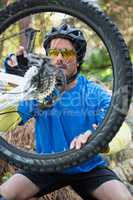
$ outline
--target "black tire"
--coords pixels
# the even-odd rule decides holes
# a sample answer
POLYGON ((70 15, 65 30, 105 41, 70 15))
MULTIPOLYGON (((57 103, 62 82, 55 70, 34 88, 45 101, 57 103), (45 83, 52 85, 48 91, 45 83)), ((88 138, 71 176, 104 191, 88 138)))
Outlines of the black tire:
POLYGON ((14 23, 18 20, 28 15, 40 12, 51 11, 56 11, 65 13, 74 16, 78 18, 84 22, 94 30, 99 36, 104 43, 109 52, 112 63, 114 80, 113 85, 113 94, 110 108, 105 118, 100 127, 96 130, 96 134, 92 138, 83 148, 77 151, 76 150, 72 150, 61 153, 56 154, 43 157, 43 156, 25 152, 20 150, 9 144, 2 138, 0 136, 0 158, 5 160, 12 164, 22 168, 27 169, 38 171, 51 172, 59 171, 71 166, 75 166, 78 164, 83 162, 98 153, 104 148, 106 144, 110 142, 115 135, 124 120, 129 108, 130 103, 132 94, 132 67, 127 47, 120 33, 117 28, 111 20, 102 12, 98 8, 94 7, 89 3, 82 0, 25 0, 19 1, 11 5, 0 11, 0 33, 4 32, 9 26, 9 25, 14 23), (126 95, 125 93, 124 87, 126 89, 126 95), (122 98, 126 96, 125 100, 122 98))

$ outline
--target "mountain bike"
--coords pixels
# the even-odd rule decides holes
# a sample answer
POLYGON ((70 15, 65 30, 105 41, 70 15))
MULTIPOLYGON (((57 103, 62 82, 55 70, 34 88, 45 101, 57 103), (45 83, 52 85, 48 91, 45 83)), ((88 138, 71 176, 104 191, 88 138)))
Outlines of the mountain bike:
MULTIPOLYGON (((98 36, 106 47, 112 64, 113 78, 113 92, 110 107, 103 121, 91 138, 80 150, 72 150, 43 156, 38 154, 22 150, 10 144, 2 137, 0 137, 0 158, 5 160, 14 165, 21 168, 44 172, 53 172, 62 170, 71 166, 75 166, 85 161, 100 152, 112 139, 122 124, 127 114, 131 100, 132 94, 132 84, 133 86, 132 77, 132 66, 129 54, 128 49, 122 36, 117 27, 105 13, 87 1, 83 0, 37 0, 24 0, 22 1, 18 1, 0 10, 0 29, 1 39, 4 38, 4 34, 9 27, 14 24, 27 17, 50 12, 56 12, 58 13, 72 16, 83 22, 86 26, 91 28, 98 36)), ((31 71, 34 75, 39 72, 33 67, 26 77, 17 78, 20 79, 14 83, 20 85, 12 90, 1 95, 0 100, 1 103, 0 110, 1 115, 4 115, 3 109, 13 106, 19 102, 20 98, 20 94, 18 93, 26 81, 30 77, 31 71), (6 97, 9 101, 2 103, 6 97)), ((57 73, 50 71, 50 73, 46 73, 44 72, 48 88, 52 88, 52 92, 56 86, 54 80, 58 79, 57 73)), ((34 66, 38 65, 37 61, 39 57, 39 61, 47 65, 46 59, 32 54, 28 55, 34 60, 34 66)), ((36 91, 33 97, 31 94, 30 86, 21 98, 32 98, 39 95, 36 91)), ((65 79, 61 73, 60 77, 61 85, 60 91, 62 92, 65 79)), ((5 76, 5 80, 14 80, 13 76, 5 76)), ((46 97, 51 93, 47 92, 44 94, 40 91, 41 95, 46 97)), ((9 114, 16 111, 10 109, 9 114)), ((1 72, 1 77, 4 77, 1 72)))

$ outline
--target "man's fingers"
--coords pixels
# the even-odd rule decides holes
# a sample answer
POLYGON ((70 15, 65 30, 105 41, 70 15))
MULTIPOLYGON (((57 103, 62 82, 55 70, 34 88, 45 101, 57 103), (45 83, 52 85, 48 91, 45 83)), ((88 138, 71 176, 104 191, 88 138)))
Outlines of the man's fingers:
POLYGON ((87 138, 87 140, 90 139, 91 135, 92 137, 92 132, 89 130, 84 133, 84 134, 87 138))
POLYGON ((87 142, 91 135, 90 133, 84 133, 86 134, 81 134, 78 138, 76 142, 76 148, 77 150, 81 148, 83 144, 87 143, 87 142))
POLYGON ((17 55, 20 55, 25 54, 25 48, 22 46, 20 46, 17 52, 17 55))
POLYGON ((7 64, 11 67, 14 67, 18 65, 19 65, 19 60, 27 57, 27 54, 25 48, 22 46, 20 46, 17 52, 15 53, 17 54, 12 54, 7 57, 7 62, 6 60, 7 64), (20 58, 20 59, 17 58, 21 57, 20 58))
POLYGON ((88 131, 83 134, 80 134, 78 137, 73 139, 70 145, 70 149, 76 148, 75 149, 77 150, 81 148, 83 144, 85 144, 91 136, 91 131, 88 131))
POLYGON ((75 146, 76 142, 76 138, 74 138, 71 143, 70 145, 70 149, 73 149, 75 146))
POLYGON ((8 65, 12 67, 17 66, 17 60, 15 55, 11 55, 7 62, 8 65))
POLYGON ((84 133, 84 134, 81 139, 81 143, 83 143, 83 144, 87 142, 91 135, 91 133, 84 133))
POLYGON ((75 143, 75 147, 77 150, 81 148, 81 146, 83 143, 84 141, 85 143, 85 137, 81 134, 80 134, 77 139, 75 143))
POLYGON ((97 129, 98 125, 94 124, 91 126, 95 129, 97 129))

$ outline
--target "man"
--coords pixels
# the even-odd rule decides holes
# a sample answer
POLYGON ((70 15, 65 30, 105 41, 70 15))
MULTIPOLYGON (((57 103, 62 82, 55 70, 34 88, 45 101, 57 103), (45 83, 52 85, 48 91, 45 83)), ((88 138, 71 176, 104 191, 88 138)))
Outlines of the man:
MULTIPOLYGON (((47 53, 55 67, 62 68, 67 77, 68 84, 66 90, 60 100, 52 107, 43 111, 43 113, 35 112, 35 107, 37 103, 30 102, 30 104, 23 102, 18 106, 18 112, 21 118, 21 124, 24 124, 31 117, 35 117, 36 121, 36 151, 39 153, 49 153, 58 152, 73 148, 78 149, 82 147, 82 145, 88 141, 93 131, 102 121, 106 113, 110 103, 111 96, 98 85, 88 80, 83 76, 78 75, 86 50, 86 42, 81 31, 64 24, 57 28, 53 28, 47 35, 44 42, 44 47, 47 53)), ((58 173, 47 174, 24 171, 20 171, 10 178, 7 182, 0 186, 0 192, 1 196, 0 200, 31 200, 65 186, 69 185, 85 200, 97 199, 98 200, 133 200, 132 196, 127 189, 115 174, 114 172, 107 168, 107 164, 100 155, 96 155, 82 164, 76 167, 72 167, 58 173)))

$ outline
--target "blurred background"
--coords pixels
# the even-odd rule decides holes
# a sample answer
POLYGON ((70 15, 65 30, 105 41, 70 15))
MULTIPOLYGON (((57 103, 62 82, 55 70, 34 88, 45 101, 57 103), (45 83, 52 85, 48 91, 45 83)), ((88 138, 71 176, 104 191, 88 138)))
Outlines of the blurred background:
MULTIPOLYGON (((4 33, 0 35, 0 70, 4 71, 3 61, 9 53, 16 52, 18 47, 21 45, 28 49, 27 42, 27 37, 25 33, 26 27, 31 27, 37 30, 35 37, 35 46, 33 51, 37 53, 45 54, 44 50, 42 46, 42 42, 45 34, 50 30, 52 26, 56 26, 63 22, 67 22, 78 27, 83 31, 87 41, 87 50, 81 73, 85 74, 89 78, 93 79, 104 85, 107 89, 111 90, 112 88, 113 77, 112 76, 112 70, 110 57, 107 51, 105 46, 101 40, 94 31, 76 18, 68 15, 53 12, 49 12, 44 14, 38 14, 29 16, 17 22, 9 27, 4 33)), ((133 63, 133 0, 90 0, 90 2, 104 11, 108 14, 118 27, 121 32, 122 33, 128 47, 132 61, 133 63)), ((122 179, 133 193, 133 187, 132 189, 133 181, 133 141, 125 150, 109 156, 104 157, 109 161, 110 165, 122 179)), ((68 187, 65 188, 48 195, 41 199, 52 200, 70 199, 72 200, 81 199, 68 187)), ((13 134, 8 135, 9 142, 21 145, 19 146, 27 145, 27 148, 30 148, 33 144, 33 138, 31 138, 27 128, 26 131, 18 137, 17 132, 13 134)), ((0 182, 4 181, 10 177, 12 173, 14 173, 15 168, 0 160, 0 182)), ((133 130, 133 100, 126 120, 130 127, 131 131, 133 130)), ((16 0, 0 0, 0 9, 13 2, 16 0)), ((30 125, 32 127, 32 121, 30 125)))
MULTIPOLYGON (((93 76, 97 79, 101 80, 103 82, 111 88, 112 75, 111 64, 110 58, 107 52, 105 47, 94 31, 93 31, 80 21, 78 19, 68 15, 65 15, 53 12, 48 12, 50 13, 32 15, 21 20, 9 27, 0 37, 0 63, 2 68, 3 59, 11 52, 15 52, 19 45, 27 47, 27 39, 24 33, 24 31, 27 27, 31 27, 35 29, 41 31, 36 33, 35 40, 35 52, 43 52, 42 43, 45 34, 52 26, 57 25, 63 22, 67 22, 80 28, 84 33, 88 42, 88 46, 85 61, 82 67, 82 72, 88 76, 93 76), (17 33, 21 34, 13 35, 17 33)), ((90 0, 91 3, 99 7, 108 14, 111 18, 117 25, 123 36, 126 42, 129 49, 132 60, 133 62, 133 1, 131 0, 123 1, 125 0, 90 0)), ((0 0, 0 9, 5 6, 15 1, 13 0, 0 0)))

